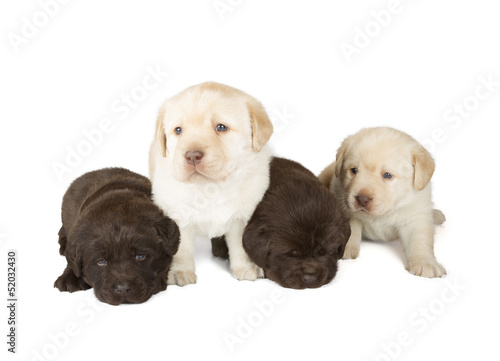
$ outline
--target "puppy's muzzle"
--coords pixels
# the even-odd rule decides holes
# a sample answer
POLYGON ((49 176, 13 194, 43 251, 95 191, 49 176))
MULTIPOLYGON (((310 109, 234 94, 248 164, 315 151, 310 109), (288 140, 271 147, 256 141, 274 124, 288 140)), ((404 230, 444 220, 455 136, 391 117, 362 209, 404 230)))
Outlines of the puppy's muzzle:
POLYGON ((129 283, 127 282, 122 282, 114 287, 114 291, 118 294, 122 296, 126 296, 129 292, 131 289, 131 287, 129 283))
POLYGON ((373 198, 369 196, 361 194, 360 194, 355 197, 356 201, 360 207, 364 208, 368 207, 371 202, 373 198))
POLYGON ((316 274, 303 274, 302 277, 301 277, 305 284, 309 285, 314 283, 316 282, 318 278, 316 274))
POLYGON ((204 155, 204 153, 198 150, 194 151, 187 151, 185 154, 185 158, 188 164, 195 165, 199 164, 201 161, 204 155))
POLYGON ((303 269, 301 271, 302 275, 301 276, 302 281, 307 285, 311 285, 317 282, 321 276, 322 272, 323 271, 319 268, 315 266, 311 265, 304 265, 303 269))

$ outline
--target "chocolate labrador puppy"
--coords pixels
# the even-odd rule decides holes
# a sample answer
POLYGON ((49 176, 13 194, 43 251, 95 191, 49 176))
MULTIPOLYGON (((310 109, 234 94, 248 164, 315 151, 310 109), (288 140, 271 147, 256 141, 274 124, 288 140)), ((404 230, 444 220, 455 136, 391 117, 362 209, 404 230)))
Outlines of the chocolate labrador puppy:
POLYGON ((84 174, 73 182, 63 197, 62 210, 62 226, 59 233, 60 254, 66 256, 67 266, 64 272, 55 282, 54 286, 60 290, 72 292, 94 288, 95 295, 101 301, 113 305, 124 303, 143 303, 155 294, 167 288, 167 275, 172 259, 178 248, 179 240, 179 231, 177 225, 160 210, 151 200, 151 183, 147 178, 122 168, 106 168, 84 174))
MULTIPOLYGON (((337 273, 337 260, 341 258, 350 234, 350 227, 348 221, 335 197, 322 185, 314 174, 298 163, 290 160, 274 157, 270 166, 270 184, 261 202, 257 207, 244 231, 243 245, 248 255, 258 266, 263 268, 266 277, 285 287, 297 289, 316 288, 329 283, 337 273)), ((212 251, 215 256, 227 258, 228 254, 224 237, 212 238, 212 251)))

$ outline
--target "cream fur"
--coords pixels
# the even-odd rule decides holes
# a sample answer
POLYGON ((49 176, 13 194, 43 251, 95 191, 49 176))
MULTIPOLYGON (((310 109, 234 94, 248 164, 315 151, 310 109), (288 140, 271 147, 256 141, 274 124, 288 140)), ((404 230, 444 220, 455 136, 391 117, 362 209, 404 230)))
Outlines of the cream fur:
POLYGON ((272 132, 272 125, 260 103, 241 91, 216 83, 205 83, 190 88, 167 100, 160 110, 157 125, 156 137, 150 149, 150 168, 154 200, 179 226, 181 233, 180 247, 174 258, 169 277, 169 284, 185 285, 196 282, 194 259, 194 240, 196 236, 213 237, 225 235, 229 250, 231 271, 236 278, 250 280, 263 276, 263 271, 250 261, 242 246, 242 234, 247 222, 266 191, 269 183, 269 165, 271 154, 265 145, 272 132), (185 153, 194 150, 204 152, 200 164, 193 165, 186 162, 185 153), (217 123, 228 126, 227 132, 216 132, 217 123), (174 133, 177 127, 182 127, 182 134, 174 133))
POLYGON ((337 153, 336 161, 330 165, 318 177, 338 198, 344 206, 351 219, 351 236, 346 247, 344 258, 356 258, 359 254, 360 242, 363 237, 368 239, 389 241, 400 239, 407 259, 407 268, 411 273, 425 277, 439 277, 446 274, 445 269, 436 261, 433 250, 434 238, 434 224, 442 224, 445 219, 441 211, 433 209, 430 180, 434 171, 434 162, 428 152, 410 136, 391 128, 382 127, 365 129, 345 139, 337 153), (355 198, 360 195, 368 197, 370 201, 365 207, 355 198), (392 175, 391 180, 384 177, 385 173, 392 175))

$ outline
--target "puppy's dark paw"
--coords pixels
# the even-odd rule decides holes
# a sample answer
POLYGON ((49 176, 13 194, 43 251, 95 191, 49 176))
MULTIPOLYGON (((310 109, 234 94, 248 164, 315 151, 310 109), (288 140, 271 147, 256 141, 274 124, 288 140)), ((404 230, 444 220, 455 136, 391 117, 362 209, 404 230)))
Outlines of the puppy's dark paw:
POLYGON ((222 237, 216 237, 211 239, 212 247, 212 254, 216 257, 227 259, 229 258, 229 256, 227 244, 224 236, 220 236, 222 237))
POLYGON ((54 282, 54 287, 59 289, 62 292, 74 292, 82 290, 86 290, 92 287, 86 283, 82 278, 76 277, 74 273, 70 270, 66 269, 64 273, 54 282))

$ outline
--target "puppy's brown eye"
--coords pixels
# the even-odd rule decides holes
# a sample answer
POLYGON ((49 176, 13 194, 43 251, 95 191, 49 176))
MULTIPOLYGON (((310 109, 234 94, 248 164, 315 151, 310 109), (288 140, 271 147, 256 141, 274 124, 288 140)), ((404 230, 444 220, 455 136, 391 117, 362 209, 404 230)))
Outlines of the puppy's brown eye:
POLYGON ((145 259, 146 257, 146 255, 141 254, 137 254, 135 257, 136 260, 141 261, 145 259))
POLYGON ((350 170, 353 175, 356 175, 358 173, 358 169, 356 168, 351 168, 350 170))
POLYGON ((216 131, 221 132, 225 132, 229 129, 228 128, 226 125, 222 124, 218 124, 216 127, 216 131))
POLYGON ((107 261, 104 259, 98 259, 100 260, 96 260, 98 261, 96 262, 98 266, 105 266, 107 265, 107 261))

